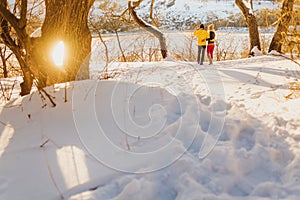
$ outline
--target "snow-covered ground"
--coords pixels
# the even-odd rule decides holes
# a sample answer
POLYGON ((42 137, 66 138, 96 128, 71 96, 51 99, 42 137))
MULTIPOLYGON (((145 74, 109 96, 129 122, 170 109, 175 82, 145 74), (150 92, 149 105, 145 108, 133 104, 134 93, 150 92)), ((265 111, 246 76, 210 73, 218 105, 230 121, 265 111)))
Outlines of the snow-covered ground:
MULTIPOLYGON (((0 200, 31 200, 35 199, 52 200, 66 199, 79 200, 104 200, 111 199, 120 200, 161 199, 165 200, 238 199, 298 199, 300 195, 300 105, 299 66, 284 57, 268 55, 239 60, 216 62, 212 65, 199 66, 194 62, 179 62, 168 59, 162 62, 142 63, 113 63, 114 71, 123 72, 110 81, 88 80, 56 85, 46 89, 56 103, 55 107, 37 92, 25 97, 15 99, 1 106, 0 125, 0 200)), ((96 77, 97 66, 92 66, 96 77)))
MULTIPOLYGON (((104 65, 103 49, 96 47, 97 51, 92 54, 91 73, 93 80, 80 81, 48 87, 47 90, 56 104, 55 108, 43 93, 34 92, 26 97, 17 97, 18 90, 11 90, 16 80, 0 80, 3 87, 0 110, 0 182, 0 200, 57 200, 61 199, 80 200, 122 200, 159 199, 166 200, 237 199, 286 199, 297 200, 300 195, 300 102, 299 65, 280 56, 269 55, 231 61, 216 62, 212 65, 199 66, 194 62, 184 62, 176 61, 171 58, 160 62, 121 63, 117 62, 109 63, 109 74, 113 76, 110 81, 97 81, 104 65)), ((179 22, 191 19, 203 22, 209 16, 226 17, 230 14, 240 12, 232 1, 167 1, 156 1, 156 12, 165 18, 179 22)), ((225 49, 228 43, 238 48, 247 48, 247 35, 238 33, 236 29, 230 35, 226 29, 218 32, 218 39, 225 49), (235 45, 231 40, 238 35, 244 38, 235 45)), ((185 49, 185 45, 192 41, 189 33, 169 33, 168 44, 171 49, 185 49)), ((112 56, 120 56, 114 37, 108 35, 109 51, 112 56)), ((141 44, 131 43, 126 34, 122 40, 123 49, 130 51, 141 44)), ((255 1, 254 9, 269 8, 278 5, 265 1, 255 1)), ((145 50, 157 46, 157 42, 154 38, 153 45, 146 42, 145 50)), ((138 12, 149 13, 149 8, 142 5, 138 12)), ((143 34, 138 33, 138 38, 143 38, 143 34)), ((126 7, 127 0, 122 1, 126 7)))

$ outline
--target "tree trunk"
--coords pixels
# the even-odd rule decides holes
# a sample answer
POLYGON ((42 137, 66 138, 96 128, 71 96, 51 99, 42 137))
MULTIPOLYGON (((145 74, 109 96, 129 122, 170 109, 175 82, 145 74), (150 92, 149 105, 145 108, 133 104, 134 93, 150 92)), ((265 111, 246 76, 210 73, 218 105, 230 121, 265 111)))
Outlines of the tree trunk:
MULTIPOLYGON (((260 51, 261 49, 259 32, 258 31, 258 26, 256 18, 254 15, 253 10, 253 8, 251 8, 247 7, 244 1, 242 0, 235 0, 236 5, 237 5, 243 14, 245 18, 249 31, 250 47, 250 51, 256 46, 260 51)), ((250 0, 251 7, 252 7, 252 0, 250 0)))
POLYGON ((273 50, 278 51, 276 52, 282 53, 282 47, 283 41, 285 38, 287 32, 289 27, 292 16, 293 7, 294 3, 294 0, 284 0, 282 4, 282 7, 281 16, 278 21, 277 27, 271 42, 269 47, 269 51, 267 52, 271 52, 273 50))
POLYGON ((1 2, 0 0, 0 11, 1 33, 1 37, 4 43, 15 55, 20 65, 21 69, 23 73, 23 81, 20 85, 21 87, 21 91, 20 95, 26 95, 30 93, 32 86, 33 82, 33 78, 29 68, 27 64, 24 60, 23 53, 24 44, 25 44, 28 38, 28 36, 26 33, 26 17, 24 20, 24 12, 27 8, 27 1, 22 1, 22 6, 25 6, 22 10, 21 19, 19 20, 7 10, 6 11, 7 5, 8 5, 6 0, 2 0, 1 2), (12 39, 11 32, 9 24, 9 19, 10 21, 10 25, 14 27, 17 36, 19 40, 18 39, 19 44, 16 43, 16 40, 12 39))
POLYGON ((95 0, 46 0, 46 13, 45 20, 42 26, 42 34, 40 38, 35 38, 31 40, 28 57, 28 61, 34 74, 38 78, 40 86, 42 87, 60 82, 71 81, 78 79, 89 79, 89 61, 91 49, 91 34, 87 25, 88 15, 90 9, 94 1, 95 0), (51 52, 55 46, 59 41, 63 41, 65 48, 65 54, 63 65, 61 68, 57 67, 51 57, 51 52))
POLYGON ((164 34, 155 27, 154 27, 146 22, 140 18, 139 17, 135 11, 134 8, 139 5, 140 2, 141 4, 141 1, 134 2, 130 1, 128 1, 128 7, 129 11, 131 14, 136 23, 141 27, 145 29, 159 39, 161 50, 162 57, 165 58, 167 57, 167 48, 166 39, 164 36, 164 34))
POLYGON ((261 50, 260 39, 256 17, 253 15, 248 15, 247 23, 248 25, 249 30, 250 44, 250 52, 255 46, 260 50, 261 50))
POLYGON ((30 38, 27 33, 26 28, 27 21, 26 17, 28 0, 17 1, 20 3, 20 13, 15 15, 8 10, 6 0, 0 0, 0 7, 1 37, 4 42, 13 52, 16 56, 23 72, 23 77, 24 81, 21 85, 21 96, 30 93, 34 77, 38 82, 39 88, 56 83, 68 81, 72 81, 78 79, 85 79, 89 78, 89 61, 91 49, 91 34, 87 25, 89 11, 95 0, 45 0, 46 10, 45 20, 42 26, 42 32, 41 37, 35 38, 30 38), (63 41, 66 49, 63 66, 60 70, 55 64, 51 57, 51 52, 55 46, 59 41, 63 41), (15 30, 16 35, 12 36, 11 26, 15 30))

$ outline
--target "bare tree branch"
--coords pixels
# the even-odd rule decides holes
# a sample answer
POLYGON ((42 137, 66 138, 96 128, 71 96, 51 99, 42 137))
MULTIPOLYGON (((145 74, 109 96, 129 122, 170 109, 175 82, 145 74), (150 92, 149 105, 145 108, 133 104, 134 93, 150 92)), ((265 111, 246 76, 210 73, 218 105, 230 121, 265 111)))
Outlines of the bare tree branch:
POLYGON ((94 32, 95 30, 101 42, 104 46, 105 50, 105 56, 106 60, 105 65, 105 73, 106 73, 105 77, 108 77, 108 65, 109 61, 108 48, 101 34, 101 33, 93 22, 90 22, 90 24, 94 30, 94 32))
POLYGON ((24 27, 22 28, 19 27, 20 22, 18 18, 14 15, 2 4, 0 4, 0 15, 13 27, 16 32, 16 33, 18 36, 18 38, 24 41, 26 40, 28 36, 24 30, 25 30, 24 27))
POLYGON ((21 3, 21 10, 20 17, 19 26, 21 29, 25 27, 27 22, 27 12, 28 0, 22 0, 21 3))
POLYGON ((118 17, 121 18, 123 18, 126 13, 127 13, 128 9, 127 7, 118 17))
POLYGON ((155 20, 153 16, 153 12, 155 0, 151 0, 150 9, 150 17, 152 24, 154 24, 157 28, 158 26, 158 25, 155 20))
MULTIPOLYGON (((13 48, 15 48, 17 46, 14 40, 11 38, 9 24, 7 20, 1 15, 1 14, 0 12, 1 32, 1 36, 2 40, 7 46, 13 50, 13 48)), ((7 5, 7 1, 1 1, 0 4, 0 8, 2 7, 6 8, 8 4, 7 5)))

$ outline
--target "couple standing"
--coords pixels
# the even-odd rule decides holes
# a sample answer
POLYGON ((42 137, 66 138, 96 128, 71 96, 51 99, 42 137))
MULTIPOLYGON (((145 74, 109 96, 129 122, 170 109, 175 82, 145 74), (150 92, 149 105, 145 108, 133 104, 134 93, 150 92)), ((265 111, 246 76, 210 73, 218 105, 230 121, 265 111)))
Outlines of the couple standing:
POLYGON ((195 30, 194 34, 192 35, 198 37, 198 55, 197 60, 198 64, 203 65, 204 58, 206 46, 207 46, 207 55, 209 60, 209 64, 212 64, 214 47, 215 36, 214 25, 212 24, 211 23, 208 27, 208 31, 205 30, 203 24, 201 24, 199 29, 195 30))

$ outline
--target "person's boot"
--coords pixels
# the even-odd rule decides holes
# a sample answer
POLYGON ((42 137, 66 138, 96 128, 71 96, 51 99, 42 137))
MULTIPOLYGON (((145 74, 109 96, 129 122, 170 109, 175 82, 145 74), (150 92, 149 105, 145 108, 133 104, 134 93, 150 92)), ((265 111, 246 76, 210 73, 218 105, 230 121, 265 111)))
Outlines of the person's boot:
POLYGON ((209 65, 213 64, 212 63, 212 58, 209 58, 209 65))

